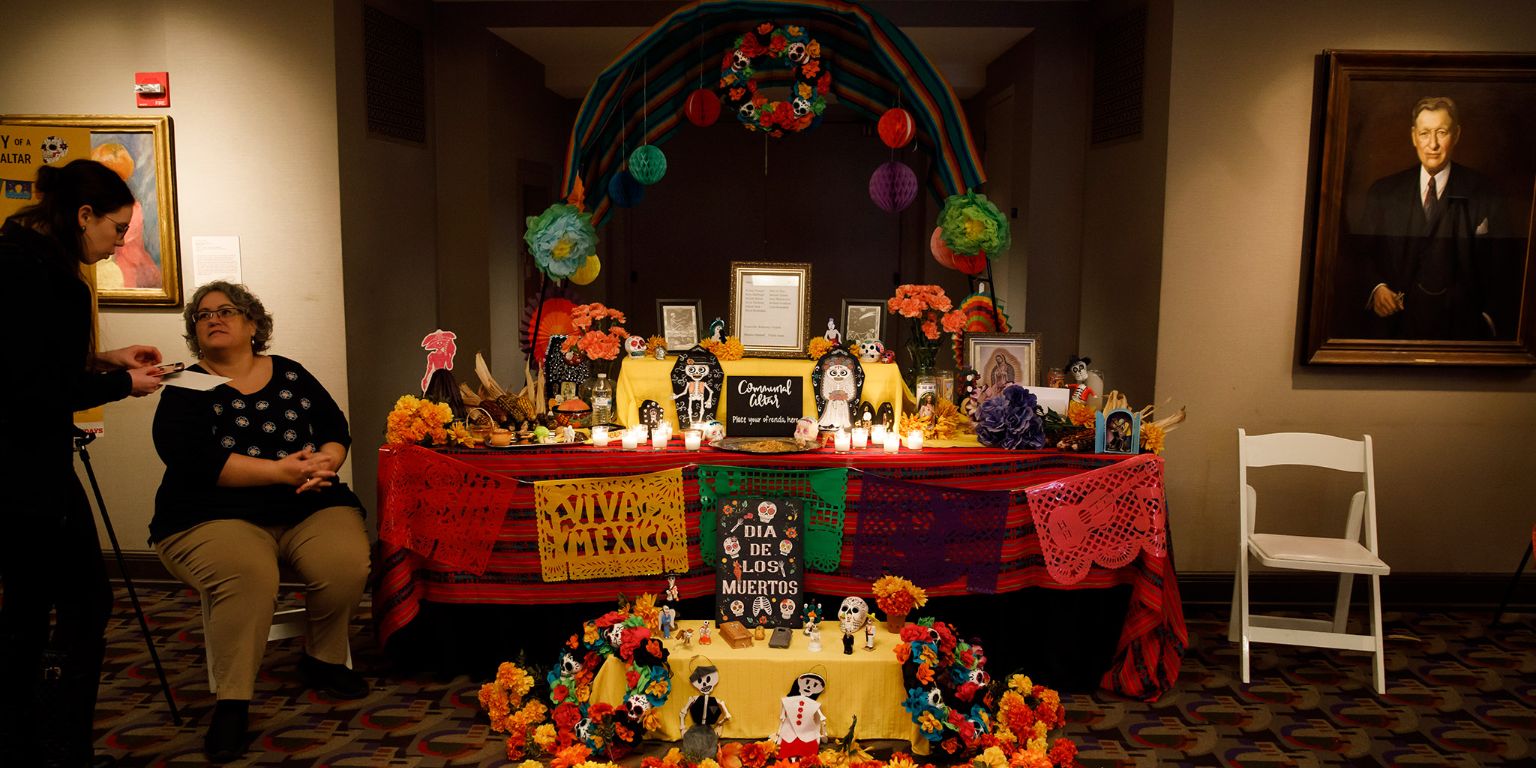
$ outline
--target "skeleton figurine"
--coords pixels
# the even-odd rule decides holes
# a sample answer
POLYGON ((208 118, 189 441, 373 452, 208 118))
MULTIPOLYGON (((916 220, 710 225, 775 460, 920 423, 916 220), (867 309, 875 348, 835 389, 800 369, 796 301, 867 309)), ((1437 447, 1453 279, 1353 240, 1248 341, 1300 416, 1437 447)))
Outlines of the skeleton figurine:
POLYGON ((854 643, 854 636, 865 627, 869 620, 869 609, 866 601, 858 597, 849 597, 844 599, 838 611, 840 627, 843 633, 843 646, 845 655, 851 655, 854 643))
POLYGON ((694 635, 694 630, 690 629, 681 629, 678 634, 682 648, 693 648, 692 643, 694 635))
POLYGON ((820 674, 806 673, 797 677, 787 695, 781 699, 781 708, 778 727, 772 739, 778 744, 777 757, 794 762, 818 754, 821 739, 826 736, 826 719, 820 708, 819 697, 825 689, 825 680, 820 674))
POLYGON ((659 628, 662 634, 663 639, 670 639, 675 626, 676 618, 676 609, 669 605, 663 605, 659 612, 659 628))
POLYGON ((872 652, 875 648, 876 625, 874 621, 867 621, 864 628, 865 640, 864 650, 872 652))
POLYGON ((827 322, 827 330, 824 335, 826 339, 834 344, 841 344, 841 334, 837 328, 835 322, 835 318, 829 318, 827 322))
POLYGON ((711 624, 707 619, 700 627, 698 631, 698 641, 700 645, 708 645, 712 644, 711 629, 711 624))
POLYGON ((704 421, 714 413, 714 402, 717 392, 709 381, 710 367, 705 360, 686 357, 683 363, 683 370, 686 380, 673 397, 680 402, 679 421, 683 423, 691 423, 704 421))
POLYGON ((1091 358, 1072 356, 1069 361, 1068 374, 1071 380, 1067 386, 1070 391, 1070 396, 1073 401, 1086 403, 1095 393, 1088 385, 1089 372, 1088 366, 1091 362, 1091 358))
POLYGON ((680 600, 680 591, 677 584, 678 574, 674 573, 666 573, 667 585, 662 596, 665 602, 676 602, 680 600))
POLYGON ((814 637, 819 635, 819 626, 822 616, 822 609, 821 604, 817 601, 806 600, 803 604, 805 616, 804 633, 809 637, 814 637))
POLYGON ((719 681, 719 671, 714 665, 702 664, 694 667, 689 677, 690 682, 698 693, 688 699, 679 714, 679 730, 683 732, 682 753, 691 762, 696 763, 707 757, 716 756, 718 749, 718 733, 722 725, 731 719, 729 711, 720 699, 712 695, 719 681), (693 719, 694 725, 685 729, 689 717, 693 719))
POLYGON ((818 424, 823 429, 848 429, 851 425, 851 412, 852 402, 859 397, 853 368, 841 360, 833 360, 825 368, 820 384, 820 396, 826 402, 818 424))

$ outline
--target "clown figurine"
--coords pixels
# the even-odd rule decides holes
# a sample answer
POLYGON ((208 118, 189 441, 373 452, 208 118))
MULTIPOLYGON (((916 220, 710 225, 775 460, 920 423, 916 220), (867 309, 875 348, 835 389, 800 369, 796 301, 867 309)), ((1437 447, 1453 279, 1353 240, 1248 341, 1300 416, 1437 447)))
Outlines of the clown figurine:
POLYGON ((788 694, 781 699, 781 709, 778 728, 772 738, 778 745, 777 758, 797 762, 803 758, 818 755, 821 739, 825 737, 827 725, 818 700, 825 688, 825 680, 820 674, 806 673, 797 677, 788 694))

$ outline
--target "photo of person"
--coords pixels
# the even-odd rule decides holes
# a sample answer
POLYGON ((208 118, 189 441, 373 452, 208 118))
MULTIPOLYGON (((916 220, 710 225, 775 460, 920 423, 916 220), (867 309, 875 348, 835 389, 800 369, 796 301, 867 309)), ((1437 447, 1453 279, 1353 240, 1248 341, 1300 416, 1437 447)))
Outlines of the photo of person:
POLYGON ((882 340, 884 306, 876 300, 870 303, 859 303, 845 302, 844 319, 844 335, 848 341, 882 340))

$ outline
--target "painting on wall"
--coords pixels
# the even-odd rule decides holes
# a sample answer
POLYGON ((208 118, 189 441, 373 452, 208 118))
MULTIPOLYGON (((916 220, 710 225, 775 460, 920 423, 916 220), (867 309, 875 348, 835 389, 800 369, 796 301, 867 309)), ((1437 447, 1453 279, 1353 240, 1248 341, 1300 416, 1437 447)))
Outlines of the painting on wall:
POLYGON ((1301 304, 1299 309, 1301 361, 1308 364, 1536 366, 1536 262, 1532 252, 1536 167, 1536 54, 1327 51, 1319 57, 1301 304))
POLYGON ((182 301, 171 124, 169 116, 148 117, 11 115, 0 117, 0 125, 36 126, 88 130, 90 144, 88 158, 102 163, 120 175, 136 198, 128 230, 113 256, 95 266, 94 279, 100 306, 179 306, 182 301))

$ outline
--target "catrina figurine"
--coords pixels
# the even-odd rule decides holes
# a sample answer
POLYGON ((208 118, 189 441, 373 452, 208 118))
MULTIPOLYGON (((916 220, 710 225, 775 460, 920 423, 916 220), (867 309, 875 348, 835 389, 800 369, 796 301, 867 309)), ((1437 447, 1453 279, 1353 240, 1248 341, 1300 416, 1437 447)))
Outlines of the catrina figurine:
POLYGON ((850 428, 854 417, 853 410, 860 399, 865 376, 858 358, 839 346, 824 354, 817 362, 812 372, 811 381, 819 414, 818 424, 820 428, 837 430, 850 428))
POLYGON ((697 422, 707 422, 715 419, 724 384, 724 373, 717 356, 698 345, 686 352, 680 353, 671 374, 674 399, 679 425, 690 425, 697 422))
POLYGON ((819 697, 825 689, 825 678, 821 675, 809 671, 796 678, 786 696, 782 698, 778 729, 772 738, 778 745, 777 758, 797 762, 803 758, 818 754, 821 740, 826 736, 826 719, 820 708, 819 697))
POLYGON ((683 732, 682 753, 691 763, 698 763, 707 757, 712 758, 718 753, 718 733, 723 724, 732 718, 723 701, 712 695, 719 682, 719 670, 711 664, 702 664, 693 667, 688 680, 698 693, 689 698, 679 714, 679 730, 683 732), (693 719, 694 725, 687 727, 688 718, 693 719))

